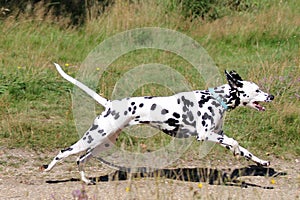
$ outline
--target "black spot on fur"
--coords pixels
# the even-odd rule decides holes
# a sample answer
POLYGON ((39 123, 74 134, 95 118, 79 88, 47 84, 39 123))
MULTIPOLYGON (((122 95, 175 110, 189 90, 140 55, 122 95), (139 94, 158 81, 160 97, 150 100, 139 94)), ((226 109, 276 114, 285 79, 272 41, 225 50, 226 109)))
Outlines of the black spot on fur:
POLYGON ((215 114, 213 109, 210 105, 208 108, 208 110, 211 112, 212 116, 215 116, 215 114))
POLYGON ((196 127, 196 121, 192 121, 192 122, 188 120, 188 115, 182 115, 182 122, 187 125, 194 126, 192 127, 196 127))
POLYGON ((224 90, 217 90, 217 88, 215 88, 214 92, 217 93, 223 94, 224 92, 224 90))
POLYGON ((140 121, 141 124, 150 124, 150 121, 140 121))
POLYGON ((70 147, 62 150, 61 149, 61 153, 65 152, 66 151, 72 151, 74 149, 70 147))
POLYGON ((185 114, 187 114, 189 121, 193 121, 194 119, 194 117, 192 111, 189 111, 185 114))
POLYGON ((126 111, 124 111, 124 115, 127 115, 129 113, 126 111))
POLYGON ((168 113, 170 112, 166 109, 162 109, 161 114, 163 114, 163 115, 168 113))
POLYGON ((89 143, 89 144, 94 140, 90 134, 88 137, 88 139, 87 143, 89 143))
POLYGON ((194 105, 193 101, 191 101, 185 98, 185 96, 182 96, 181 99, 183 102, 184 106, 189 107, 191 106, 192 108, 194 105))
POLYGON ((240 81, 244 81, 243 80, 236 71, 233 70, 228 73, 235 79, 240 81))
POLYGON ((131 102, 132 107, 134 104, 135 106, 135 102, 131 102))
POLYGON ((170 126, 177 126, 179 122, 178 120, 171 118, 170 118, 166 121, 164 122, 166 123, 170 126))
POLYGON ((176 128, 170 129, 162 129, 163 132, 173 137, 177 137, 178 136, 178 132, 179 126, 174 127, 176 128))
POLYGON ((206 96, 206 95, 210 95, 210 92, 207 90, 203 91, 200 91, 200 93, 206 96))
POLYGON ((43 165, 43 168, 46 169, 48 168, 48 165, 43 165))
POLYGON ((236 89, 231 89, 230 91, 230 95, 227 97, 231 97, 230 98, 227 103, 227 104, 231 104, 233 105, 228 108, 233 109, 236 107, 240 104, 240 98, 238 96, 239 91, 235 90, 236 89))
POLYGON ((219 113, 221 117, 222 116, 224 112, 224 110, 219 109, 219 113))
POLYGON ((138 105, 140 106, 139 107, 141 108, 145 105, 142 103, 138 105))
MULTIPOLYGON (((79 158, 79 160, 80 160, 86 156, 88 154, 83 154, 85 155, 81 155, 79 158)), ((78 164, 80 161, 77 162, 77 163, 78 164)))
POLYGON ((177 102, 179 105, 180 103, 180 99, 178 97, 177 102))
POLYGON ((116 121, 120 116, 119 112, 115 114, 117 115, 114 116, 114 118, 116 121))
MULTIPOLYGON (((90 129, 90 131, 96 130, 98 127, 99 126, 95 124, 94 123, 90 129)), ((87 135, 88 135, 88 134, 87 133, 87 135)))
POLYGON ((183 106, 183 108, 182 106, 183 112, 187 112, 189 110, 187 106, 183 106))
POLYGON ((197 111, 197 115, 200 117, 201 116, 201 112, 199 111, 197 111))
POLYGON ((204 113, 204 115, 202 117, 203 120, 210 120, 212 125, 213 123, 214 125, 214 120, 212 116, 206 113, 204 113))
POLYGON ((198 101, 198 105, 201 109, 203 106, 203 105, 211 99, 211 97, 206 95, 202 95, 201 98, 201 99, 202 100, 198 101))
POLYGON ((220 137, 216 139, 220 142, 218 143, 223 143, 224 138, 222 137, 220 137))
POLYGON ((104 116, 105 117, 106 117, 111 113, 111 109, 109 108, 107 112, 104 116))
POLYGON ((180 118, 180 114, 179 114, 175 112, 174 111, 173 116, 176 118, 180 118))
POLYGON ((157 105, 156 104, 152 104, 151 108, 149 109, 154 110, 155 110, 157 105))
POLYGON ((218 107, 222 105, 217 101, 212 101, 212 103, 210 103, 216 107, 218 107))
POLYGON ((99 129, 98 132, 99 134, 100 132, 100 134, 104 132, 104 130, 103 129, 99 129))
POLYGON ((152 99, 154 97, 152 96, 145 96, 144 99, 152 99))

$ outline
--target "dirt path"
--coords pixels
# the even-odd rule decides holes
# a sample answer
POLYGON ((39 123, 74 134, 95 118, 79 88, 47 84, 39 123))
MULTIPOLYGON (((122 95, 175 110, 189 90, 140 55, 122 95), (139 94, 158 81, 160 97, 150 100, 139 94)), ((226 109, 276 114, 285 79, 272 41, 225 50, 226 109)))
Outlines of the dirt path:
POLYGON ((188 162, 178 161, 180 168, 166 169, 161 172, 162 176, 150 174, 146 177, 135 176, 130 178, 128 174, 120 172, 115 174, 115 170, 103 166, 96 160, 86 167, 87 172, 90 177, 97 177, 101 180, 96 185, 90 186, 85 186, 78 180, 79 176, 75 162, 74 164, 75 157, 68 158, 63 164, 59 164, 54 170, 49 173, 41 173, 38 168, 49 161, 57 152, 36 154, 36 152, 19 149, 12 149, 0 148, 0 199, 83 199, 88 199, 80 196, 86 194, 89 199, 202 199, 290 199, 300 199, 300 162, 299 158, 294 158, 288 161, 273 158, 271 161, 272 165, 268 170, 263 168, 247 167, 249 163, 226 159, 226 164, 217 159, 212 161, 203 160, 188 162), (234 175, 239 176, 239 182, 225 185, 220 175, 234 175), (233 168, 231 170, 220 170, 224 166, 233 168), (245 182, 244 187, 240 187, 241 181, 245 182), (265 189, 261 187, 273 187, 273 189, 265 189), (214 184, 208 184, 209 181, 214 181, 214 184), (113 173, 115 176, 106 176, 113 173), (119 180, 110 180, 114 178, 119 180), (220 186, 217 182, 221 182, 220 186))

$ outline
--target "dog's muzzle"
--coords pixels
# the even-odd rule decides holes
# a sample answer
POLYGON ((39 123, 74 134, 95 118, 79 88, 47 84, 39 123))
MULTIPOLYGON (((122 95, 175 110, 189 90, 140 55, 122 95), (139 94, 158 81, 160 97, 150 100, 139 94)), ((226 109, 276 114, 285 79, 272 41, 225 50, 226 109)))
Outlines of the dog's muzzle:
POLYGON ((268 102, 274 100, 275 97, 274 96, 270 94, 270 96, 269 94, 266 101, 268 102))

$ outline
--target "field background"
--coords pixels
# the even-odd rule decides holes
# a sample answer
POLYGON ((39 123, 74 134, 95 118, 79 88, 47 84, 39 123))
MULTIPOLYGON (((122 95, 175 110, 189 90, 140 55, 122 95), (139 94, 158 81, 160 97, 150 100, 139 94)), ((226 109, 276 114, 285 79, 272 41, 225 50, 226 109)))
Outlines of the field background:
MULTIPOLYGON (((263 105, 268 109, 263 113, 244 108, 237 109, 226 115, 225 132, 254 153, 266 159, 278 159, 282 162, 293 162, 299 174, 300 169, 298 160, 300 155, 300 25, 300 1, 295 0, 283 1, 276 0, 234 1, 202 1, 208 4, 199 4, 195 1, 158 0, 152 1, 126 1, 116 0, 105 5, 98 3, 91 4, 81 18, 75 18, 64 9, 65 15, 58 15, 53 11, 48 11, 42 2, 19 13, 17 8, 9 9, 2 2, 0 25, 0 120, 0 147, 4 149, 18 149, 38 154, 50 152, 73 144, 79 137, 73 122, 71 93, 74 87, 60 77, 52 63, 59 62, 70 75, 75 76, 80 64, 97 45, 107 38, 117 33, 139 27, 159 27, 172 29, 188 35, 198 41, 215 61, 221 73, 225 70, 236 70, 245 79, 258 83, 263 90, 275 95, 275 99, 272 103, 263 105)), ((112 89, 118 78, 127 71, 140 64, 147 63, 162 63, 170 66, 177 70, 187 79, 194 89, 202 89, 201 77, 194 75, 192 67, 178 56, 156 50, 142 50, 125 55, 112 64, 109 69, 99 81, 99 93, 110 99, 112 89)), ((141 140, 128 135, 122 136, 117 144, 127 150, 153 150, 169 140, 168 136, 160 134, 150 140, 145 139, 141 140)), ((147 85, 137 91, 134 95, 168 95, 171 91, 152 85, 147 85)), ((192 161, 198 159, 197 143, 193 145, 182 159, 192 161)), ((230 152, 217 147, 212 152, 213 156, 221 158, 230 152)), ((8 160, 0 160, 0 173, 13 163, 8 160)))

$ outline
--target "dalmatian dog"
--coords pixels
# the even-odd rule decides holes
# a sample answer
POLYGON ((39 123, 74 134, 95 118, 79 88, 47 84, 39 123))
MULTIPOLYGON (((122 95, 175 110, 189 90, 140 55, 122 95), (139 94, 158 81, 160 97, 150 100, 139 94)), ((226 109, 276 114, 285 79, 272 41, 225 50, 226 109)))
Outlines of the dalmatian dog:
POLYGON ((66 74, 58 64, 54 63, 59 73, 67 80, 79 87, 99 103, 106 108, 100 115, 96 117, 93 123, 80 140, 68 148, 61 150, 49 165, 44 165, 41 167, 43 171, 50 171, 55 165, 59 161, 71 155, 79 153, 84 151, 86 153, 77 159, 78 166, 82 181, 88 184, 94 183, 85 176, 83 165, 84 163, 97 154, 110 148, 114 144, 123 128, 129 126, 140 124, 146 124, 159 129, 165 133, 173 137, 182 138, 194 137, 199 141, 209 141, 217 143, 231 151, 236 156, 241 156, 262 166, 269 166, 271 162, 260 159, 239 145, 237 141, 225 135, 222 129, 224 115, 225 111, 232 110, 240 106, 246 106, 254 109, 258 111, 265 111, 265 107, 261 106, 259 102, 270 102, 274 99, 273 95, 263 92, 255 83, 243 80, 235 71, 225 72, 228 83, 217 87, 206 90, 199 90, 188 92, 182 92, 172 96, 160 97, 147 96, 141 97, 134 97, 111 101, 104 98, 99 95, 82 83, 66 74))

